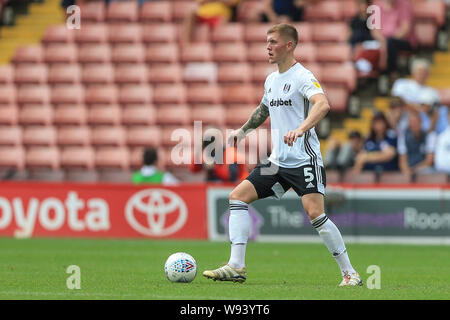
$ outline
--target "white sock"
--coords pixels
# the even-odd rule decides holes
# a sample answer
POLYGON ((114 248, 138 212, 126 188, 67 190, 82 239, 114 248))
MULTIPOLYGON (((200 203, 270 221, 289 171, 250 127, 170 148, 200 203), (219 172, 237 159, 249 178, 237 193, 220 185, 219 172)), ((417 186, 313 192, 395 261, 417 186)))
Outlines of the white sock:
POLYGON ((231 267, 239 269, 245 266, 245 259, 246 247, 250 230, 250 218, 248 212, 248 204, 238 200, 230 200, 229 234, 230 239, 231 243, 231 250, 230 259, 228 263, 231 267))
POLYGON ((311 221, 311 223, 316 229, 330 252, 336 260, 339 266, 342 275, 356 272, 353 268, 350 262, 344 242, 340 232, 334 223, 329 219, 325 213, 311 221))

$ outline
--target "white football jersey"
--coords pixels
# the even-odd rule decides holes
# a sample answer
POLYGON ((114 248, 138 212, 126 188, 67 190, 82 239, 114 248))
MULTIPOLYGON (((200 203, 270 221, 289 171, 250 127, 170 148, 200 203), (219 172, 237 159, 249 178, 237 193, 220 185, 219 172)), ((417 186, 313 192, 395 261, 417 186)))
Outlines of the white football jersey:
POLYGON ((285 144, 283 138, 286 133, 299 127, 307 116, 311 106, 309 100, 311 96, 320 93, 324 93, 319 83, 311 72, 297 62, 289 69, 283 73, 276 71, 267 76, 264 87, 264 95, 261 102, 269 108, 271 123, 271 130, 272 152, 268 160, 281 167, 290 168, 294 168, 306 165, 323 166, 323 162, 321 157, 319 140, 313 127, 294 143, 292 147, 285 144))

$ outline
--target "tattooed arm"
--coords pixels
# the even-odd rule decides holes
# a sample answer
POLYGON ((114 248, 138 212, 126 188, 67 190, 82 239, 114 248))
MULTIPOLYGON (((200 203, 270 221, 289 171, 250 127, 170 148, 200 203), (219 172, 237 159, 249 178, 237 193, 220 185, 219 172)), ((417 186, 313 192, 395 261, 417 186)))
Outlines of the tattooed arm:
POLYGON ((267 106, 262 103, 253 111, 248 121, 239 129, 232 132, 228 139, 228 143, 231 145, 236 145, 241 140, 245 138, 246 134, 260 126, 267 118, 269 115, 269 110, 267 106))

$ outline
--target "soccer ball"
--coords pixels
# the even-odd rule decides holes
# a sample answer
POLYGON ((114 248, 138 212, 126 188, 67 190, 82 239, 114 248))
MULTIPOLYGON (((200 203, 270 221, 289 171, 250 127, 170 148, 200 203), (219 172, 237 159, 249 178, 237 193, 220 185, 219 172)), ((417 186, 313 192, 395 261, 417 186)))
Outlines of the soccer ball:
POLYGON ((195 259, 190 255, 186 253, 182 252, 178 252, 169 256, 165 264, 165 273, 169 281, 174 282, 183 282, 187 283, 193 281, 196 276, 197 272, 197 265, 195 259))

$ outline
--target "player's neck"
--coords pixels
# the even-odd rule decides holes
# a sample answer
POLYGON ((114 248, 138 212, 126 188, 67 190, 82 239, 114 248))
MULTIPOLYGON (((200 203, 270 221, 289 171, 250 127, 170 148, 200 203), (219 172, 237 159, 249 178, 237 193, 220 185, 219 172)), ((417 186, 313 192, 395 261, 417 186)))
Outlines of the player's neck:
POLYGON ((291 57, 283 61, 281 61, 278 65, 278 70, 280 74, 284 73, 297 63, 297 61, 292 57, 291 57))

